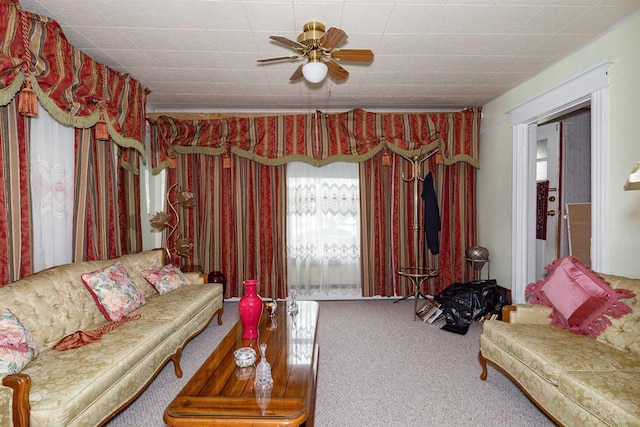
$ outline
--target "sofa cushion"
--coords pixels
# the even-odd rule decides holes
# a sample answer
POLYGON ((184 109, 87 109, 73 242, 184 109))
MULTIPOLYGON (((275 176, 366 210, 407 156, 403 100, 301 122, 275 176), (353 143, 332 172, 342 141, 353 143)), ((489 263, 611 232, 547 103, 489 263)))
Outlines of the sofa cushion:
POLYGON ((127 315, 139 307, 145 304, 145 298, 142 292, 130 278, 126 269, 121 263, 118 262, 105 268, 80 275, 85 286, 92 296, 106 319, 113 322, 121 320, 123 316, 127 315))
POLYGON ((604 422, 610 425, 623 426, 635 426, 640 425, 640 364, 638 370, 594 371, 569 371, 562 374, 559 379, 558 387, 561 392, 604 422))
POLYGON ((516 358, 496 345, 484 335, 480 335, 481 353, 486 359, 491 361, 507 373, 526 394, 549 415, 558 420, 559 425, 574 426, 589 426, 600 425, 591 413, 580 406, 574 401, 560 392, 557 385, 550 383, 516 358))
POLYGON ((141 274, 160 295, 164 294, 173 290, 178 289, 191 284, 190 280, 186 276, 180 269, 172 264, 168 264, 160 268, 155 268, 143 270, 141 274))
POLYGON ((118 381, 126 378, 128 373, 174 333, 174 325, 172 320, 147 319, 143 316, 136 321, 123 324, 116 330, 102 336, 101 341, 68 351, 47 351, 27 366, 23 372, 29 375, 32 380, 30 398, 32 418, 32 425, 72 425, 77 417, 86 410, 118 381))
POLYGON ((495 320, 483 322, 483 333, 486 337, 527 366, 539 375, 551 383, 556 384, 563 371, 587 370, 599 370, 634 369, 638 368, 638 359, 634 356, 586 336, 572 333, 565 329, 553 328, 545 325, 515 324, 495 320))
POLYGON ((0 314, 0 374, 13 373, 19 373, 32 359, 38 355, 38 348, 30 332, 9 309, 4 309, 0 314))
POLYGON ((222 304, 222 286, 218 284, 195 284, 189 286, 183 287, 166 294, 162 295, 157 294, 148 298, 147 303, 136 312, 141 314, 144 317, 163 319, 174 319, 177 324, 181 324, 187 322, 193 314, 212 302, 218 299, 222 304))
POLYGON ((568 328, 575 332, 596 338, 612 322, 604 316, 620 317, 632 311, 624 302, 618 301, 622 297, 629 297, 633 293, 613 289, 598 275, 576 258, 572 257, 565 257, 555 261, 546 268, 548 274, 545 279, 529 285, 526 292, 532 302, 554 307, 551 318, 551 324, 557 327, 568 328))

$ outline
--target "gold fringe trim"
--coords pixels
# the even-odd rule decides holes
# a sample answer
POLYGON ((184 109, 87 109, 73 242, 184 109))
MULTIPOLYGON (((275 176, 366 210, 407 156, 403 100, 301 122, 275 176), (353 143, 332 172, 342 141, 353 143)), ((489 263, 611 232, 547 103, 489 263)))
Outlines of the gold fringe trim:
POLYGON ((32 88, 36 94, 39 102, 55 120, 62 124, 76 128, 86 129, 92 127, 99 120, 100 114, 99 108, 97 109, 88 116, 84 117, 80 117, 67 113, 58 107, 44 92, 40 87, 34 75, 30 76, 32 88))
MULTIPOLYGON (((62 124, 76 128, 86 129, 94 126, 100 118, 100 109, 96 108, 90 115, 84 117, 80 117, 67 113, 58 107, 42 90, 38 84, 37 79, 32 75, 30 78, 32 88, 36 94, 39 102, 55 120, 62 124)), ((133 138, 126 137, 118 133, 113 127, 111 119, 105 111, 104 115, 110 137, 112 138, 114 142, 122 147, 133 148, 137 150, 141 155, 142 161, 146 163, 146 154, 143 144, 139 141, 133 138)))
POLYGON ((475 168, 478 169, 480 168, 479 161, 478 161, 472 157, 467 155, 459 154, 461 155, 457 155, 450 158, 444 158, 444 163, 445 165, 449 165, 460 162, 464 162, 468 163, 475 168))
MULTIPOLYGON (((317 160, 311 157, 299 154, 273 159, 264 157, 232 146, 230 151, 237 156, 258 162, 258 163, 270 166, 279 166, 294 161, 298 161, 306 163, 310 165, 319 167, 336 162, 341 162, 358 163, 368 160, 377 155, 386 147, 388 150, 405 157, 412 157, 421 153, 426 153, 442 146, 441 140, 439 140, 413 150, 405 150, 385 142, 381 142, 375 147, 366 153, 359 155, 348 155, 350 154, 332 156, 325 159, 317 160)), ((223 155, 227 149, 223 147, 219 148, 188 146, 174 146, 174 152, 183 154, 223 155)), ((447 159, 442 152, 445 165, 451 165, 458 162, 464 162, 468 163, 474 167, 479 169, 479 162, 471 156, 461 154, 447 159)), ((169 167, 169 159, 155 166, 152 171, 152 175, 157 175, 161 171, 169 167)))
POLYGON ((135 175, 139 175, 140 173, 139 168, 138 168, 134 166, 130 163, 129 162, 121 161, 120 163, 121 167, 129 172, 133 173, 135 175))
POLYGON ((160 173, 163 170, 168 168, 169 166, 169 161, 168 159, 160 163, 154 168, 152 170, 152 175, 156 175, 160 173))
POLYGON ((16 95, 20 90, 24 82, 24 75, 20 72, 15 79, 6 87, 0 90, 0 106, 6 106, 14 99, 16 95))
POLYGON ((143 144, 139 141, 133 138, 125 137, 118 133, 112 125, 112 122, 106 111, 104 113, 105 122, 106 120, 109 135, 115 143, 122 147, 133 148, 140 153, 142 162, 146 165, 146 153, 143 144))

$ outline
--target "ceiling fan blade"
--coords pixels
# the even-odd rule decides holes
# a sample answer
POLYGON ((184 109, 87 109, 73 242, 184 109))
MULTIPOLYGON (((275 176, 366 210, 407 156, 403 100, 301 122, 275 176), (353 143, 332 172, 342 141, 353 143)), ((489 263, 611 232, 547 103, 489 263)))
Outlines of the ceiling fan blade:
POLYGON ((342 30, 337 28, 331 27, 323 34, 319 40, 319 43, 324 49, 329 50, 339 45, 345 41, 348 37, 346 33, 342 30))
POLYGON ((306 50, 307 46, 303 44, 296 41, 294 41, 282 36, 270 36, 269 38, 273 40, 290 48, 297 50, 306 50))
POLYGON ((326 61, 325 63, 328 68, 328 73, 330 77, 336 81, 340 81, 346 79, 349 75, 348 71, 341 66, 337 63, 333 61, 326 61))
POLYGON ((290 81, 294 81, 298 80, 303 77, 302 70, 302 69, 305 64, 303 63, 297 68, 291 76, 290 79, 290 81))
POLYGON ((331 57, 339 61, 356 62, 371 62, 374 57, 373 51, 366 49, 336 49, 331 52, 331 57))
POLYGON ((286 56, 278 57, 262 59, 257 60, 257 62, 263 63, 270 62, 285 60, 292 60, 299 59, 301 55, 290 55, 286 56))

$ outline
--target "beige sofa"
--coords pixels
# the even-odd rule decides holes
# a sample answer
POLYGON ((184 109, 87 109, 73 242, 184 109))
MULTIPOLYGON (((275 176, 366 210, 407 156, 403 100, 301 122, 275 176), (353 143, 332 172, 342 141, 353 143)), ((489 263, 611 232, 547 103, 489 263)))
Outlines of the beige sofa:
POLYGON ((152 250, 111 260, 78 263, 60 266, 37 273, 0 288, 0 311, 7 306, 30 331, 41 352, 18 374, 0 374, 0 426, 91 426, 103 424, 135 399, 169 360, 173 361, 177 377, 182 377, 182 372, 179 364, 183 346, 206 327, 217 313, 219 325, 223 311, 223 293, 221 284, 206 284, 206 275, 186 274, 193 284, 159 295, 139 273, 145 269, 164 266, 165 262, 164 250, 152 250), (94 271, 111 265, 119 260, 126 268, 131 278, 145 295, 146 303, 132 312, 131 316, 141 314, 139 319, 125 323, 102 336, 101 341, 70 350, 58 351, 51 348, 62 338, 79 330, 90 331, 108 323, 81 281, 81 273, 94 271))
POLYGON ((640 280, 601 274, 602 278, 615 288, 632 290, 637 297, 622 300, 634 310, 618 319, 610 318, 612 324, 596 339, 551 326, 549 316, 551 308, 545 306, 525 304, 505 307, 503 311, 503 321, 494 320, 485 322, 480 342, 479 360, 482 367, 481 379, 487 379, 487 361, 509 376, 556 424, 571 426, 640 426, 640 280))

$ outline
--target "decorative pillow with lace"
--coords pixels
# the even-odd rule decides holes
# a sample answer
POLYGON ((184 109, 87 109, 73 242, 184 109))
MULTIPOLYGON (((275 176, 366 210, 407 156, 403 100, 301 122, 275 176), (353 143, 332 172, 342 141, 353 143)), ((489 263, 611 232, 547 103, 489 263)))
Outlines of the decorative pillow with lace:
POLYGON ((179 268, 171 264, 169 264, 161 268, 143 270, 141 274, 160 295, 171 291, 192 284, 186 276, 179 268))
POLYGON ((614 289, 601 277, 586 266, 575 257, 565 257, 555 261, 545 268, 548 274, 545 279, 528 285, 525 290, 529 303, 540 304, 554 308, 551 314, 551 324, 557 327, 566 328, 574 332, 596 338, 611 322, 607 316, 618 318, 631 312, 631 308, 619 299, 634 297, 634 293, 625 289, 614 289))
POLYGON ((94 299, 97 305, 107 320, 114 322, 121 320, 125 316, 146 303, 146 301, 143 293, 130 278, 126 269, 120 262, 118 262, 108 267, 81 275, 83 283, 94 299))
POLYGON ((36 343, 27 327, 7 308, 0 313, 0 374, 19 373, 31 360, 37 356, 39 351, 36 343))

